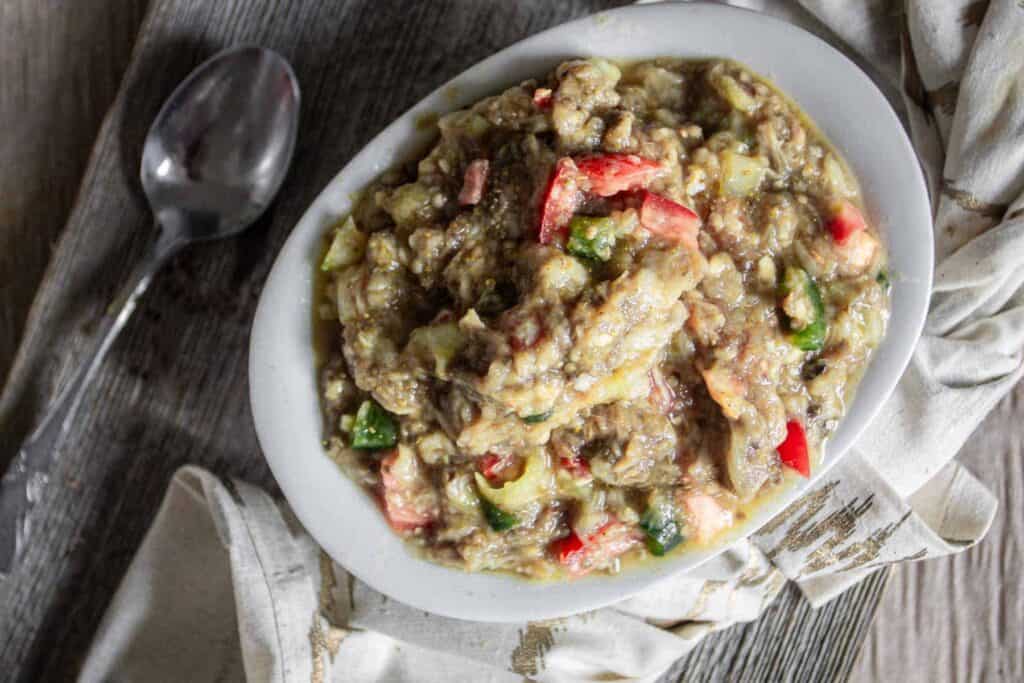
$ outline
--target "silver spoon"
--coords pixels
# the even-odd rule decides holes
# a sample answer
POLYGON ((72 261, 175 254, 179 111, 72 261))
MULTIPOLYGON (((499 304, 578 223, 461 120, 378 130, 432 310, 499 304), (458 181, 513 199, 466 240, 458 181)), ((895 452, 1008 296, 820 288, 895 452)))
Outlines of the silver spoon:
POLYGON ((157 271, 176 253, 190 243, 235 235, 250 226, 264 211, 278 191, 290 164, 296 140, 300 94, 297 81, 289 63, 273 51, 257 47, 238 47, 221 52, 199 66, 169 97, 154 121, 144 144, 140 180, 161 232, 110 309, 119 311, 103 318, 93 350, 21 448, 0 483, 0 574, 10 571, 23 552, 30 532, 27 514, 45 486, 61 439, 72 423, 85 390, 157 271))

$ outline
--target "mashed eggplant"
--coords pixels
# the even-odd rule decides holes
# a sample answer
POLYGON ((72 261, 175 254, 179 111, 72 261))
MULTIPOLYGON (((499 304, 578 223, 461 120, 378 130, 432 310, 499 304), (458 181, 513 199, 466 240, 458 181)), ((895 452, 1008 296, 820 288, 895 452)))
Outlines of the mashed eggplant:
POLYGON ((537 578, 619 571, 621 559, 663 555, 678 546, 707 543, 742 519, 744 508, 791 476, 809 476, 886 328, 888 305, 884 247, 862 213, 858 185, 842 161, 797 107, 765 81, 734 62, 660 59, 625 65, 590 58, 565 62, 541 82, 530 81, 439 119, 440 140, 416 165, 386 174, 363 193, 349 216, 331 232, 318 301, 332 340, 320 376, 331 458, 377 497, 391 526, 433 560, 472 571, 501 570, 537 578))

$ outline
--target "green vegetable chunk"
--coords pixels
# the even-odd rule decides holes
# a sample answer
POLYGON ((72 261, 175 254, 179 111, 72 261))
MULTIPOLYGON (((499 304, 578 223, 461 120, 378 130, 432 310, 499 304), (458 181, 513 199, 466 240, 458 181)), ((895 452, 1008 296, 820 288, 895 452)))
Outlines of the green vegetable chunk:
POLYGON ((582 258, 601 261, 608 261, 611 257, 613 248, 615 244, 615 220, 609 217, 575 216, 569 224, 570 234, 566 247, 569 253, 582 258))
POLYGON ((543 422, 550 418, 553 413, 553 409, 542 413, 535 414, 522 417, 522 421, 528 424, 535 424, 543 422))
POLYGON ((397 424, 393 417, 373 400, 364 400, 360 406, 356 414, 351 433, 351 447, 355 449, 374 450, 394 447, 397 442, 397 424))
POLYGON ((491 528, 496 531, 505 531, 518 525, 519 521, 515 516, 502 510, 488 500, 482 498, 480 499, 482 510, 487 521, 491 528))
POLYGON ((880 285, 884 292, 888 292, 891 286, 889 278, 885 270, 880 270, 876 276, 876 282, 880 285))
POLYGON ((786 269, 780 292, 783 298, 783 309, 788 314, 789 341, 802 351, 816 351, 823 348, 827 332, 824 305, 819 288, 813 280, 803 269, 791 266, 786 269), (793 313, 794 309, 802 309, 799 317, 802 322, 798 322, 793 313))
POLYGON ((663 556, 682 542, 683 538, 679 530, 679 525, 666 510, 659 506, 651 506, 643 514, 640 521, 640 526, 646 534, 646 544, 649 551, 656 556, 663 556))

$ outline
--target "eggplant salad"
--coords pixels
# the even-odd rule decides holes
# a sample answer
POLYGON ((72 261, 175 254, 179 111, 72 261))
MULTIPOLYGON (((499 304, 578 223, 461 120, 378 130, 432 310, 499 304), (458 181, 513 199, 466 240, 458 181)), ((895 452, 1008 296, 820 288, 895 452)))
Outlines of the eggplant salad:
POLYGON ((806 115, 770 83, 734 61, 659 59, 625 64, 592 57, 564 62, 543 80, 527 82, 438 119, 439 139, 421 160, 383 175, 355 199, 351 213, 329 230, 316 292, 317 316, 328 340, 319 373, 328 455, 376 498, 391 528, 433 561, 471 571, 504 571, 542 580, 621 571, 622 564, 713 542, 741 522, 751 506, 789 480, 811 476, 886 328, 889 306, 885 245, 866 218, 857 180, 806 115))

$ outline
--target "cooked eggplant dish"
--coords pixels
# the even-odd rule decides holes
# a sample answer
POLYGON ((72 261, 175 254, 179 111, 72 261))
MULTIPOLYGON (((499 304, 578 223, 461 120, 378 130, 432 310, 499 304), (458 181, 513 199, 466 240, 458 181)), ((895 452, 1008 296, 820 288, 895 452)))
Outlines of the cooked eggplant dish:
POLYGON ((887 326, 888 300, 885 248, 866 218, 856 178, 804 113, 770 83, 734 61, 661 59, 623 64, 592 58, 564 62, 543 80, 529 81, 438 119, 439 139, 419 161, 385 174, 356 198, 352 210, 327 234, 316 295, 317 317, 327 339, 319 370, 328 455, 376 498, 392 529, 434 561, 472 571, 503 571, 543 580, 620 571, 623 564, 711 543, 742 521, 749 508, 790 480, 811 476, 887 326))

